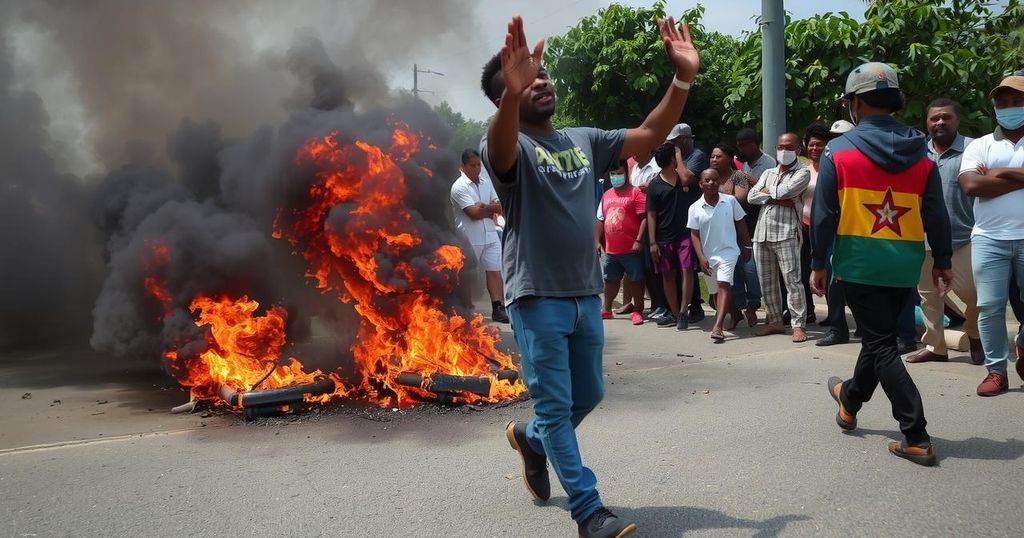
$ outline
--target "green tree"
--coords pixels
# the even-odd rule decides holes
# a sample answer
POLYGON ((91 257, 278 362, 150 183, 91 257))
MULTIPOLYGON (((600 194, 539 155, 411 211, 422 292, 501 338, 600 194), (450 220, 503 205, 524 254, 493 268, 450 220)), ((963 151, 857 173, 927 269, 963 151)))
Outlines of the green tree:
MULTIPOLYGON (((947 96, 957 100, 963 105, 962 131, 973 134, 989 131, 994 126, 988 92, 1007 72, 1020 67, 1024 57, 1024 9, 1019 0, 1009 0, 998 6, 987 0, 954 0, 950 2, 935 2, 931 0, 875 0, 867 6, 863 22, 857 21, 844 12, 823 14, 806 19, 788 22, 785 33, 787 49, 786 58, 787 123, 790 129, 800 129, 818 118, 828 122, 848 116, 839 99, 849 70, 866 61, 884 61, 897 69, 908 103, 900 118, 911 124, 923 126, 925 109, 932 97, 947 96)), ((731 74, 731 91, 725 99, 726 117, 734 125, 758 124, 761 113, 761 37, 759 33, 748 33, 731 74)))
MULTIPOLYGON (((563 35, 549 38, 543 62, 556 85, 558 104, 553 122, 556 126, 581 125, 614 128, 638 125, 660 100, 674 77, 674 69, 665 54, 656 21, 666 17, 664 1, 659 0, 650 8, 636 8, 615 4, 599 10, 597 14, 583 18, 563 35)), ((690 94, 682 120, 693 126, 696 137, 706 144, 714 144, 724 137, 729 128, 723 120, 723 101, 728 92, 732 64, 741 43, 729 35, 706 31, 700 23, 704 10, 700 4, 678 17, 689 24, 692 37, 701 55, 701 71, 695 82, 695 90, 690 94)))
POLYGON ((446 100, 433 109, 450 128, 452 133, 447 148, 459 156, 466 148, 478 149, 486 128, 486 122, 469 119, 453 109, 446 100))

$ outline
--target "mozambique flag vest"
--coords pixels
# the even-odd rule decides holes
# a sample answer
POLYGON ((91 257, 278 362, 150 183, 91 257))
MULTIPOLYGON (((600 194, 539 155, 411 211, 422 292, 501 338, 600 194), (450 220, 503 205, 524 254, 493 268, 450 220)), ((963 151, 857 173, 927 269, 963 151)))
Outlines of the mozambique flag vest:
POLYGON ((893 287, 917 287, 924 255, 924 229, 920 208, 923 193, 934 163, 924 156, 908 168, 898 172, 891 172, 879 166, 858 150, 852 148, 833 152, 832 156, 836 169, 839 206, 839 221, 834 245, 833 264, 835 278, 863 284, 893 287))

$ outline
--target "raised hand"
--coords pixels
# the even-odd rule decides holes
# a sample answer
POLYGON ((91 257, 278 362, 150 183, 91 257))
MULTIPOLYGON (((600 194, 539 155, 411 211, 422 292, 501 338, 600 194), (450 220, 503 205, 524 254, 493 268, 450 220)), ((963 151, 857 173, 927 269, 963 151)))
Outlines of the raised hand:
POLYGON ((544 43, 543 37, 537 41, 532 54, 527 47, 522 18, 516 15, 508 25, 505 43, 501 50, 500 55, 503 79, 507 90, 510 94, 517 95, 530 86, 535 80, 539 72, 544 43))
POLYGON ((666 54, 677 70, 676 77, 685 82, 691 82, 697 75, 700 65, 699 53, 693 44, 687 24, 683 23, 677 26, 673 17, 669 17, 667 21, 659 18, 658 23, 666 54))

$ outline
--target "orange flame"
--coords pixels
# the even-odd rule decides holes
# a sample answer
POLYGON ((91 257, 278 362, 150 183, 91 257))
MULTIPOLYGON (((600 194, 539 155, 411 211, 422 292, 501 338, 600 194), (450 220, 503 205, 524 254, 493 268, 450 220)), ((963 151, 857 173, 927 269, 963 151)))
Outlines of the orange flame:
POLYGON ((297 152, 296 165, 314 167, 316 181, 310 186, 308 204, 276 219, 274 236, 286 238, 310 265, 309 273, 319 288, 336 292, 341 300, 355 303, 355 310, 362 316, 357 340, 352 349, 360 381, 356 391, 380 405, 408 405, 424 400, 423 389, 400 386, 394 381, 400 372, 413 372, 427 378, 434 373, 489 377, 492 391, 487 397, 463 396, 460 401, 494 401, 515 397, 524 390, 523 384, 497 380, 495 369, 514 369, 511 357, 495 348, 499 331, 484 324, 480 314, 468 319, 444 310, 440 294, 450 291, 464 262, 461 250, 453 245, 440 245, 431 256, 429 273, 402 260, 423 242, 405 204, 406 178, 398 164, 409 160, 419 149, 419 137, 400 125, 393 133, 389 153, 367 142, 339 143, 337 132, 307 141, 297 152), (332 208, 343 204, 349 208, 340 225, 326 220, 332 208))

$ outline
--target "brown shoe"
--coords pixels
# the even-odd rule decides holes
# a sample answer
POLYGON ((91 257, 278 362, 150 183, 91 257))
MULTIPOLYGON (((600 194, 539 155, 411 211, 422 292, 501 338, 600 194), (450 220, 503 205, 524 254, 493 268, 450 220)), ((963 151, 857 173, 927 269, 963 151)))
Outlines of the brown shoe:
POLYGON ((1005 374, 990 371, 987 376, 977 388, 977 394, 984 397, 995 396, 1002 394, 1008 391, 1008 380, 1005 374))
POLYGON ((934 450, 930 444, 917 446, 908 445, 904 442, 900 442, 892 441, 888 446, 890 453, 897 456, 923 466, 934 466, 937 461, 934 450))
POLYGON ((801 327, 797 327, 793 329, 792 337, 791 339, 793 343, 801 343, 806 342, 808 338, 805 330, 801 327))
POLYGON ((922 349, 907 356, 906 361, 908 363, 939 362, 948 362, 948 355, 939 355, 925 348, 922 349))
POLYGON ((840 396, 842 381, 839 377, 834 376, 829 378, 827 383, 829 392, 839 407, 836 417, 837 424, 844 430, 852 430, 856 428, 857 421, 855 415, 847 412, 844 407, 841 401, 840 396))
POLYGON ((755 336, 764 336, 776 334, 784 334, 785 330, 783 324, 779 322, 780 323, 771 323, 761 326, 754 332, 755 336))
MULTIPOLYGON (((971 360, 973 364, 980 365, 984 363, 985 357, 983 347, 980 339, 969 338, 971 360)), ((1020 351, 1018 347, 1018 358, 1020 355, 1020 351)))

